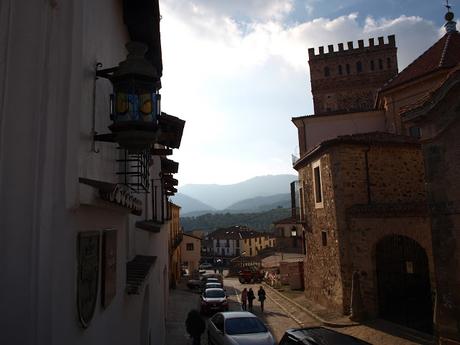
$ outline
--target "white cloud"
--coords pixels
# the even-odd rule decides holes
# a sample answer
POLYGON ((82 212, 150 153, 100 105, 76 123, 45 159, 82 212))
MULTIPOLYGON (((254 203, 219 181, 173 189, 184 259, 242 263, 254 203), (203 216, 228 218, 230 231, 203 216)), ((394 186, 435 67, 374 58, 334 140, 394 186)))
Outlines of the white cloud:
POLYGON ((404 67, 434 42, 439 36, 439 29, 431 22, 418 17, 402 16, 390 19, 376 19, 368 16, 363 23, 356 12, 332 19, 320 18, 290 26, 283 23, 283 16, 291 10, 293 1, 269 0, 252 1, 236 0, 232 1, 198 0, 193 2, 182 0, 162 0, 161 5, 163 19, 161 23, 164 70, 162 95, 165 111, 184 118, 187 122, 181 147, 177 155, 181 165, 179 178, 182 183, 231 183, 260 174, 292 173, 289 157, 297 144, 296 131, 290 121, 291 117, 312 112, 307 59, 307 48, 395 34, 398 46, 399 66, 404 67), (255 20, 249 22, 238 22, 234 14, 243 10, 255 20))

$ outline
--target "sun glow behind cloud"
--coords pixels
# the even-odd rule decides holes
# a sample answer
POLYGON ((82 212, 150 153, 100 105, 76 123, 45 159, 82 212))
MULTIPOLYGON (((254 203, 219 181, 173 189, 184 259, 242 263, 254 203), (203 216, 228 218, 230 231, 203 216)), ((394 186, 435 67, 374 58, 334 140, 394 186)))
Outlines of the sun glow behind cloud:
POLYGON ((307 57, 307 48, 396 34, 400 70, 439 38, 439 29, 434 23, 419 17, 400 16, 393 18, 361 17, 357 12, 335 18, 317 18, 307 22, 288 24, 285 19, 293 9, 293 1, 269 0, 244 0, 226 1, 204 0, 193 2, 182 0, 165 0, 160 2, 163 18, 161 23, 164 71, 162 96, 164 110, 187 121, 181 146, 174 158, 180 162, 179 180, 181 184, 194 183, 233 183, 258 175, 295 173, 291 166, 291 153, 296 153, 297 135, 294 125, 290 121, 291 117, 312 113, 307 57))

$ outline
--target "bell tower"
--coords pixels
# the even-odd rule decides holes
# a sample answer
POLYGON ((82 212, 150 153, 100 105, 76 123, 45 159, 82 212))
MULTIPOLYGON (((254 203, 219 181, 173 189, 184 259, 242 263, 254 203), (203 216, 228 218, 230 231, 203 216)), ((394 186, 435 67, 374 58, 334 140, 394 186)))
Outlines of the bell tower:
POLYGON ((373 109, 377 90, 398 73, 397 52, 394 35, 389 35, 386 44, 383 37, 379 37, 376 44, 374 38, 370 38, 366 47, 363 40, 358 40, 358 47, 354 47, 354 42, 347 42, 347 50, 342 42, 338 44, 338 50, 335 50, 333 45, 328 45, 328 51, 324 52, 324 47, 319 47, 317 55, 314 48, 308 49, 311 83, 315 114, 367 111, 373 109))

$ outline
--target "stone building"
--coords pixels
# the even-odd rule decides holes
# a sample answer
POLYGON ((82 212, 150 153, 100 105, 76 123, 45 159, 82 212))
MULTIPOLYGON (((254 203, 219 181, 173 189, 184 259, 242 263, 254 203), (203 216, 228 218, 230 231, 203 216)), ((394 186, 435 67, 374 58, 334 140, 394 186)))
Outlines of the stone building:
MULTIPOLYGON (((401 127, 407 129, 415 135, 420 138, 425 163, 426 183, 431 216, 432 236, 437 294, 436 303, 437 307, 435 316, 437 329, 441 337, 460 341, 460 213, 460 141, 458 135, 460 128, 460 71, 458 65, 450 70, 432 71, 438 75, 440 71, 445 78, 435 88, 419 95, 419 99, 401 109, 401 127)), ((446 66, 450 58, 449 66, 453 66, 453 58, 457 59, 460 54, 460 44, 459 33, 455 30, 455 23, 452 23, 450 33, 444 37, 443 46, 456 44, 455 48, 448 49, 448 54, 455 54, 447 57, 441 66, 446 66)))
POLYGON ((413 138, 384 133, 372 133, 339 137, 326 141, 296 162, 295 167, 304 186, 307 239, 307 252, 305 271, 305 292, 309 298, 329 307, 347 314, 351 306, 351 284, 353 272, 360 271, 363 299, 370 316, 381 315, 395 322, 400 315, 399 310, 394 312, 391 308, 398 304, 405 312, 406 325, 423 330, 431 330, 432 311, 431 298, 431 285, 434 281, 430 234, 430 223, 425 201, 423 161, 418 142, 413 138), (403 274, 410 261, 411 272, 417 274, 420 281, 413 280, 411 288, 394 290, 394 286, 403 274), (389 250, 394 242, 402 244, 406 250, 403 257, 394 257, 394 250, 389 250), (419 321, 421 310, 413 307, 422 307, 422 300, 425 318, 419 321), (415 291, 419 291, 424 295, 417 298, 415 291), (397 266, 398 272, 387 271, 397 266), (419 245, 413 244, 414 239, 419 245), (419 289, 412 290, 417 285, 419 289))
POLYGON ((315 114, 342 112, 359 112, 373 110, 377 91, 384 83, 397 74, 398 70, 396 52, 395 35, 390 35, 386 44, 383 37, 379 37, 376 43, 373 38, 369 39, 369 43, 366 47, 363 40, 358 40, 358 47, 354 47, 353 42, 347 42, 347 50, 342 43, 338 44, 338 50, 334 50, 334 45, 328 45, 328 51, 324 53, 324 47, 319 47, 319 53, 315 54, 315 48, 308 49, 311 80, 311 88, 313 96, 314 110, 315 114))
MULTIPOLYGON (((351 296, 352 275, 358 272, 362 292, 361 297, 368 316, 378 316, 409 327, 438 335, 441 343, 446 339, 459 339, 459 303, 458 274, 456 201, 457 169, 458 156, 455 133, 458 97, 457 82, 457 67, 460 61, 460 35, 448 13, 445 35, 405 69, 380 85, 374 96, 374 106, 364 111, 347 111, 325 112, 324 106, 315 102, 315 115, 292 118, 298 130, 301 158, 294 164, 299 174, 307 249, 305 265, 305 291, 308 296, 329 307, 349 313, 352 305, 351 296)), ((320 77, 320 68, 311 74, 315 79, 320 77)), ((324 80, 331 71, 326 72, 322 64, 324 80)), ((311 49, 310 58, 315 56, 311 49)), ((317 90, 312 89, 314 98, 317 90)))
POLYGON ((283 219, 279 220, 273 223, 275 228, 274 233, 275 241, 274 250, 279 252, 304 254, 305 248, 305 238, 304 229, 301 223, 294 217, 290 217, 283 219))
POLYGON ((43 1, 6 0, 0 2, 0 149, 0 269, 2 280, 0 287, 0 304, 3 312, 0 318, 0 344, 38 344, 163 344, 165 340, 165 319, 167 311, 169 264, 168 242, 170 215, 168 197, 175 192, 173 175, 178 165, 165 157, 180 145, 184 121, 161 112, 159 103, 162 71, 159 4, 157 0, 135 1, 89 0, 43 1), (129 89, 123 88, 128 79, 131 86, 142 87, 129 89))

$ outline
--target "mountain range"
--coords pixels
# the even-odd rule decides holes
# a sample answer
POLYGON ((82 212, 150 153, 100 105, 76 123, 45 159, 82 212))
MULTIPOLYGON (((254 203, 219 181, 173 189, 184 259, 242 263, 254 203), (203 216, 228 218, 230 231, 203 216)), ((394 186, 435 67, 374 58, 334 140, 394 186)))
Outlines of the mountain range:
POLYGON ((189 184, 178 188, 179 193, 173 197, 172 201, 182 207, 181 213, 184 217, 187 213, 206 212, 239 212, 243 211, 250 212, 261 212, 270 208, 285 207, 289 204, 290 183, 298 178, 296 175, 274 175, 258 176, 242 182, 228 185, 208 184, 189 184))

